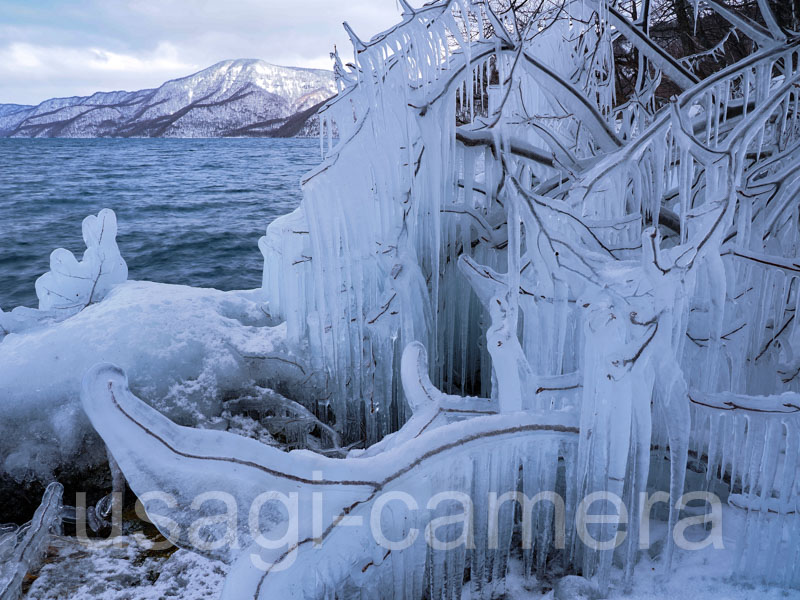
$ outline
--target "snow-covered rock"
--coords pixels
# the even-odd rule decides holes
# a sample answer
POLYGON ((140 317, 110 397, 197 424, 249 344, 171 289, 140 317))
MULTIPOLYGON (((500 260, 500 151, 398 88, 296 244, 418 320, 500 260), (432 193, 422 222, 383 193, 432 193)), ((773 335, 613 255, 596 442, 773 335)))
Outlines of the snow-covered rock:
POLYGON ((45 600, 152 600, 167 598, 176 598, 188 600, 214 599, 218 598, 227 568, 225 564, 180 549, 167 557, 162 554, 146 552, 136 536, 124 536, 115 539, 86 546, 73 538, 58 538, 53 545, 51 559, 36 575, 26 597, 30 599, 45 600))
POLYGON ((65 321, 6 336, 0 345, 0 470, 19 480, 34 479, 48 481, 54 470, 72 464, 78 471, 105 463, 105 454, 82 410, 79 397, 81 377, 97 362, 111 361, 124 366, 138 395, 183 424, 200 425, 221 413, 221 399, 255 381, 268 383, 273 375, 283 380, 307 377, 301 365, 288 362, 283 344, 285 326, 275 326, 264 312, 257 292, 228 292, 144 282, 128 282, 116 286, 102 302, 90 306, 65 321))
POLYGON ((98 92, 91 96, 50 99, 34 107, 15 105, 0 105, 0 136, 23 137, 152 137, 293 136, 303 131, 321 103, 336 93, 333 72, 323 70, 276 66, 261 60, 241 59, 223 61, 195 74, 166 82, 158 88, 129 92, 98 92))

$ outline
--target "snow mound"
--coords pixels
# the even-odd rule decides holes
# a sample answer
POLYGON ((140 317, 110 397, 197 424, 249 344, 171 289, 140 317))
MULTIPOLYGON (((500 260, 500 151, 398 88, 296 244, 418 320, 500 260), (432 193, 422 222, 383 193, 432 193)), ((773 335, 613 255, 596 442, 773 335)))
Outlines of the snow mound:
POLYGON ((83 374, 97 362, 111 361, 126 368, 136 394, 182 424, 203 426, 221 414, 221 399, 254 381, 270 383, 272 377, 284 380, 306 378, 302 363, 288 359, 283 342, 285 326, 273 327, 256 292, 228 292, 144 282, 129 282, 116 286, 102 303, 94 304, 62 322, 43 328, 6 336, 0 345, 0 468, 18 480, 37 479, 47 481, 61 465, 78 470, 104 463, 105 455, 79 403, 80 384, 83 374))

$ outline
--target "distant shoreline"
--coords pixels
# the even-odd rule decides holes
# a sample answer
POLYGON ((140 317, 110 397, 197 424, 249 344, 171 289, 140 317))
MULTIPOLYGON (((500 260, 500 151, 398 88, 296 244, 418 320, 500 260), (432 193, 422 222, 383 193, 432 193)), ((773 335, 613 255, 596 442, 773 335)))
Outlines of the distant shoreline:
POLYGON ((223 61, 195 74, 166 82, 158 88, 135 91, 98 92, 90 96, 49 99, 35 106, 12 104, 0 104, 0 137, 29 138, 133 138, 302 137, 314 137, 320 128, 315 114, 338 92, 332 71, 277 66, 253 58, 223 61))

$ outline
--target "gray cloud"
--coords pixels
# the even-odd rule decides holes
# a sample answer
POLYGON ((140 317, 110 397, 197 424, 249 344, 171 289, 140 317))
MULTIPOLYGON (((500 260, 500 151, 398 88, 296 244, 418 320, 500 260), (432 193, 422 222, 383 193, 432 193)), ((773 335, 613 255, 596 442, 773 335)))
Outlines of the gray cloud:
POLYGON ((346 20, 365 39, 401 20, 395 0, 138 0, 69 2, 65 0, 46 0, 40 3, 27 0, 0 0, 0 103, 36 103, 50 97, 90 94, 95 91, 130 90, 156 86, 168 79, 184 76, 222 60, 233 58, 259 58, 276 64, 330 68, 329 53, 336 44, 345 58, 351 55, 351 47, 340 23, 346 20))

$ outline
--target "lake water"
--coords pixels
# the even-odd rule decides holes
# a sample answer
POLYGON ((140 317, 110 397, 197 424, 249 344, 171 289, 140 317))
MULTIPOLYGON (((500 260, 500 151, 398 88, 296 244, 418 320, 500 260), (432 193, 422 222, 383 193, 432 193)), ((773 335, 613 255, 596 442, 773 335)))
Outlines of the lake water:
POLYGON ((49 269, 49 254, 57 247, 68 248, 80 259, 85 249, 80 228, 84 217, 107 207, 116 211, 119 227, 118 246, 129 267, 129 278, 225 289, 249 289, 260 285, 263 261, 256 242, 273 219, 294 209, 301 199, 300 177, 320 162, 318 141, 310 139, 0 139, 0 308, 7 310, 19 305, 38 306, 33 281, 49 269))

